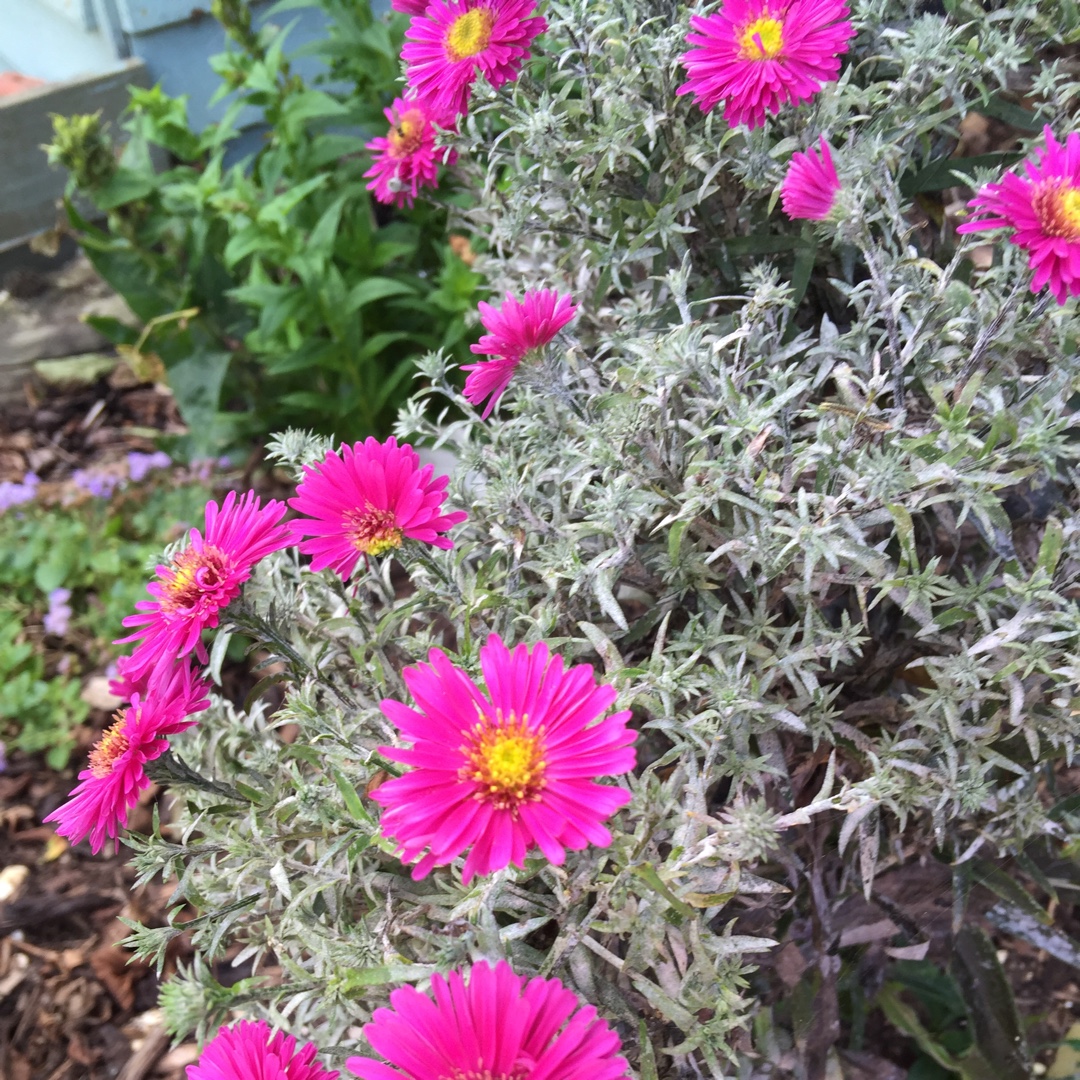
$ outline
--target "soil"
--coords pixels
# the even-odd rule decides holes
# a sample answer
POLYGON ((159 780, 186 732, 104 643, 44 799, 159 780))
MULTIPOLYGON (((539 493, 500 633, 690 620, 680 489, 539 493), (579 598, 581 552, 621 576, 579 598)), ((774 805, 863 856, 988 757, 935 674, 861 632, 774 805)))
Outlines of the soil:
POLYGON ((170 887, 156 884, 132 891, 134 876, 127 862, 127 851, 93 857, 84 849, 71 849, 40 821, 67 796, 73 778, 48 771, 37 760, 14 760, 0 782, 4 827, 0 835, 0 861, 8 871, 24 867, 28 872, 17 894, 0 908, 0 1071, 5 1080, 97 1080, 106 1078, 180 1080, 198 1052, 191 1042, 170 1050, 156 1006, 159 977, 143 963, 130 963, 131 955, 117 943, 129 932, 118 916, 161 922, 170 887))

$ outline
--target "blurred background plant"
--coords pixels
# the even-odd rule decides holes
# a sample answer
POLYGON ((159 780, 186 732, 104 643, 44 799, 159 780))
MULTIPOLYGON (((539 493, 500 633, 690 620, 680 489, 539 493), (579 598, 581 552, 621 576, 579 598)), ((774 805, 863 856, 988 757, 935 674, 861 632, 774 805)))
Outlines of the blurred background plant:
POLYGON ((41 485, 32 480, 0 490, 0 735, 9 747, 31 753, 44 751, 50 768, 63 769, 76 743, 76 730, 87 717, 92 700, 81 697, 88 676, 105 671, 117 656, 111 640, 120 635, 121 621, 145 594, 146 583, 163 546, 179 538, 191 525, 201 525, 205 503, 210 496, 210 461, 193 470, 176 470, 165 454, 130 453, 124 476, 119 470, 77 470, 60 495, 60 485, 41 485), (45 487, 53 488, 48 503, 41 496, 45 487))
MULTIPOLYGON (((172 98, 161 90, 132 88, 122 153, 96 116, 55 117, 50 159, 70 172, 68 216, 78 241, 104 279, 122 295, 141 324, 133 327, 110 317, 90 319, 142 373, 163 372, 190 430, 188 454, 215 452, 224 446, 243 444, 291 423, 348 437, 386 432, 407 391, 417 355, 439 346, 464 359, 464 315, 474 309, 477 282, 467 240, 448 237, 446 205, 422 203, 412 210, 380 207, 369 198, 363 175, 370 162, 364 143, 387 128, 382 111, 395 97, 397 58, 407 17, 375 18, 368 0, 289 0, 273 10, 286 18, 290 9, 318 6, 326 17, 326 37, 299 50, 318 61, 318 74, 306 80, 288 55, 289 24, 255 27, 246 3, 216 0, 212 12, 225 26, 231 48, 210 61, 222 80, 218 97, 229 102, 222 120, 202 131, 191 130, 184 97, 172 98), (105 214, 103 228, 90 219, 105 214)), ((469 199, 445 184, 440 195, 445 204, 469 199)))

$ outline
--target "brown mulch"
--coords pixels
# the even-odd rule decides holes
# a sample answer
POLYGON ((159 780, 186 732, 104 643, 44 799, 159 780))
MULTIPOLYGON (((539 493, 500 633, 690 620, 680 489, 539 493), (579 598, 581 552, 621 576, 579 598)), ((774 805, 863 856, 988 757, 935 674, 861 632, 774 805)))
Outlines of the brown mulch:
MULTIPOLYGON (((156 1006, 159 981, 155 973, 118 943, 129 933, 117 916, 161 924, 172 885, 156 883, 132 891, 134 876, 125 851, 91 856, 85 845, 72 849, 40 821, 65 799, 74 781, 70 770, 58 775, 34 760, 17 756, 0 780, 0 877, 16 887, 12 896, 0 906, 0 1075, 7 1080, 182 1080, 197 1051, 191 1042, 171 1050, 156 1006)), ((186 955, 180 938, 165 972, 186 955)))
MULTIPOLYGON (((48 769, 40 758, 12 752, 0 776, 0 1076, 5 1080, 184 1080, 186 1066, 197 1059, 197 1047, 190 1040, 172 1048, 157 1007, 159 976, 119 943, 129 932, 119 916, 162 926, 175 883, 155 882, 135 890, 128 848, 91 855, 85 843, 72 848, 42 821, 68 797, 89 748, 112 719, 107 711, 96 709, 79 733, 80 748, 62 773, 48 769)), ((129 451, 153 452, 155 436, 184 431, 173 399, 166 387, 142 381, 123 362, 98 377, 56 385, 27 373, 18 395, 7 397, 0 411, 0 480, 21 481, 28 471, 40 476, 39 499, 65 504, 72 496, 75 469, 122 473, 129 451)), ((88 304, 108 300, 108 289, 78 260, 48 275, 34 275, 35 289, 14 290, 18 275, 7 274, 0 322, 33 333, 39 327, 52 333, 50 340, 85 345, 87 336, 74 324, 88 304)), ((148 832, 152 807, 161 792, 151 786, 132 815, 131 827, 148 832)), ((161 979, 191 954, 184 937, 175 940, 161 979)))

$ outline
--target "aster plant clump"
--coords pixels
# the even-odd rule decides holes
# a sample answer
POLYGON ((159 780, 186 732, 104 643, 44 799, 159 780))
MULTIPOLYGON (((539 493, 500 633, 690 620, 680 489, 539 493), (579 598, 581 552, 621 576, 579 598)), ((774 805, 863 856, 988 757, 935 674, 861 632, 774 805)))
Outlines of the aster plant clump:
POLYGON ((187 925, 199 958, 165 989, 169 1025, 209 1043, 220 1025, 248 1016, 319 1047, 327 1068, 367 1078, 812 1077, 842 1075, 874 1024, 909 1042, 903 1068, 929 1053, 927 1028, 903 993, 933 964, 965 1012, 966 1042, 936 1048, 926 1067, 1022 1080, 1036 1061, 1014 1009, 987 1014, 978 987, 997 975, 996 942, 1056 933, 1054 914, 1072 906, 1080 811, 1070 775, 1080 716, 1077 401, 1075 81, 1061 54, 1071 32, 1067 6, 948 3, 943 14, 901 1, 675 4, 663 0, 402 1, 412 20, 403 54, 402 139, 410 100, 442 117, 437 144, 477 202, 460 216, 497 303, 480 305, 466 376, 433 353, 391 439, 343 446, 293 430, 274 440, 269 454, 296 486, 290 522, 271 512, 224 544, 207 529, 164 560, 121 674, 193 656, 217 677, 231 634, 255 640, 263 676, 242 705, 220 696, 144 767, 174 793, 169 819, 132 844, 141 876, 178 876, 173 925, 134 928, 132 948, 157 960, 187 925), (944 936, 902 899, 914 874, 920 896, 954 915, 944 936), (1009 120, 996 145, 970 145, 970 113, 1009 120), (226 987, 211 965, 227 951, 244 978, 226 987))

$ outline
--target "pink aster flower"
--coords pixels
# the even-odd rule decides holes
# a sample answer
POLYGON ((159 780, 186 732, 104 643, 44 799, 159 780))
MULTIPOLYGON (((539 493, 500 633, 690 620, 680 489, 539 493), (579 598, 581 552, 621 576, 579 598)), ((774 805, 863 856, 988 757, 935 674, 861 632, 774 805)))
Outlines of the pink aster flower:
POLYGON ((195 672, 189 660, 161 666, 143 694, 133 693, 130 706, 117 712, 113 722, 90 752, 88 768, 79 773, 80 783, 71 794, 69 800, 44 820, 59 822, 57 833, 76 843, 87 837, 95 854, 103 848, 106 838, 116 840, 140 794, 151 783, 144 772, 146 763, 159 757, 168 747, 167 737, 184 730, 196 722, 189 718, 209 705, 205 678, 195 672))
POLYGON ((241 1021, 222 1028, 204 1048, 198 1062, 187 1067, 187 1080, 336 1080, 340 1073, 327 1071, 315 1058, 318 1049, 310 1042, 297 1050, 297 1039, 280 1032, 273 1033, 265 1021, 241 1021))
POLYGON ((839 55, 846 52, 855 29, 845 17, 850 12, 844 0, 723 0, 720 10, 707 17, 693 16, 687 40, 693 47, 682 58, 690 79, 678 89, 677 94, 692 93, 702 110, 709 113, 721 100, 726 101, 724 116, 729 125, 744 123, 752 128, 763 125, 766 112, 775 114, 784 102, 800 103, 817 93, 825 83, 835 79, 840 67, 839 55))
MULTIPOLYGON (((374 139, 365 145, 373 154, 373 165, 364 175, 372 178, 367 185, 378 201, 399 206, 412 205, 421 187, 436 187, 438 182, 438 166, 444 159, 448 165, 457 159, 455 151, 435 146, 436 134, 435 123, 440 119, 428 111, 420 100, 398 98, 385 114, 391 126, 387 136, 374 139)), ((444 128, 450 123, 441 123, 444 128)))
POLYGON ((833 163, 830 146, 822 136, 817 153, 813 149, 793 154, 781 188, 781 201, 784 212, 790 219, 823 220, 831 211, 841 186, 833 163))
POLYGON ((437 648, 429 653, 430 664, 405 669, 404 678, 419 708, 415 710, 391 699, 381 702, 382 711, 412 744, 410 748, 383 748, 387 757, 411 766, 411 771, 378 787, 372 797, 385 807, 381 824, 383 835, 398 841, 400 857, 408 862, 427 848, 427 853, 413 869, 414 880, 426 876, 434 866, 447 864, 472 844, 464 866, 463 882, 512 864, 521 867, 527 850, 537 846, 553 864, 562 865, 566 848, 580 850, 589 844, 608 846, 613 838, 602 822, 632 798, 624 788, 596 784, 592 778, 627 773, 635 764, 634 732, 626 727, 630 711, 619 712, 593 723, 616 700, 612 685, 597 686, 592 668, 581 664, 564 671, 561 657, 550 658, 545 644, 519 645, 513 653, 493 634, 479 651, 487 696, 437 648))
POLYGON ((264 507, 251 491, 238 501, 235 492, 228 493, 220 508, 213 500, 206 505, 205 535, 192 528, 189 545, 176 555, 168 566, 157 566, 158 580, 147 585, 152 600, 136 602, 137 614, 124 618, 123 625, 138 628, 132 634, 113 643, 140 642, 122 672, 128 682, 136 686, 161 659, 167 661, 194 652, 204 664, 208 656, 200 638, 204 629, 217 627, 221 611, 240 593, 241 586, 250 576, 254 565, 265 556, 290 544, 290 532, 279 522, 286 509, 284 503, 272 500, 264 507))
POLYGON ((463 395, 475 406, 489 398, 481 418, 486 419, 509 384, 518 366, 527 354, 548 344, 562 328, 574 318, 578 309, 567 295, 560 295, 553 289, 526 291, 523 301, 518 302, 509 291, 500 310, 484 302, 478 304, 482 324, 488 332, 470 349, 473 353, 493 358, 463 367, 468 373, 463 395))
POLYGON ((958 233, 965 233, 998 228, 1013 229, 1010 242, 1026 249, 1033 274, 1030 289, 1036 293, 1047 284, 1060 305, 1068 295, 1080 295, 1080 134, 1074 132, 1067 136, 1064 146, 1058 143, 1049 127, 1044 127, 1045 149, 1034 150, 1034 159, 1024 162, 1024 176, 1010 170, 996 183, 990 183, 980 190, 968 206, 983 216, 959 226, 958 233))
POLYGON ((433 465, 420 466, 417 453, 410 445, 399 446, 393 436, 383 444, 370 436, 365 442, 330 453, 316 466, 307 466, 290 506, 307 517, 287 523, 295 539, 310 537, 299 544, 300 551, 313 556, 311 567, 315 572, 329 566, 345 580, 351 576, 360 557, 378 556, 399 547, 406 538, 444 549, 453 548, 452 540, 442 534, 468 517, 463 511, 442 512, 448 476, 432 477, 433 465))
POLYGON ((147 682, 155 669, 151 667, 145 667, 140 673, 141 677, 137 679, 131 678, 132 662, 132 656, 121 656, 115 663, 115 675, 109 679, 108 687, 110 692, 124 701, 130 701, 134 693, 141 693, 145 692, 147 682))
POLYGON ((414 17, 407 32, 402 57, 407 66, 407 84, 435 115, 454 117, 466 110, 472 85, 479 71, 494 88, 516 79, 523 61, 529 54, 533 39, 547 29, 546 19, 536 14, 536 0, 431 0, 424 14, 414 17))
POLYGON ((554 1080, 619 1080, 628 1076, 627 1063, 620 1055, 621 1041, 592 1006, 581 1006, 576 996, 557 979, 518 977, 504 960, 493 968, 482 960, 466 972, 454 971, 445 978, 436 973, 431 979, 431 997, 408 985, 390 993, 391 1009, 378 1008, 363 1033, 368 1042, 388 1063, 358 1056, 347 1059, 347 1068, 362 1080, 439 1080, 446 1077, 554 1080))
POLYGON ((391 8, 396 11, 406 13, 410 15, 422 15, 428 8, 430 0, 391 0, 391 8))

